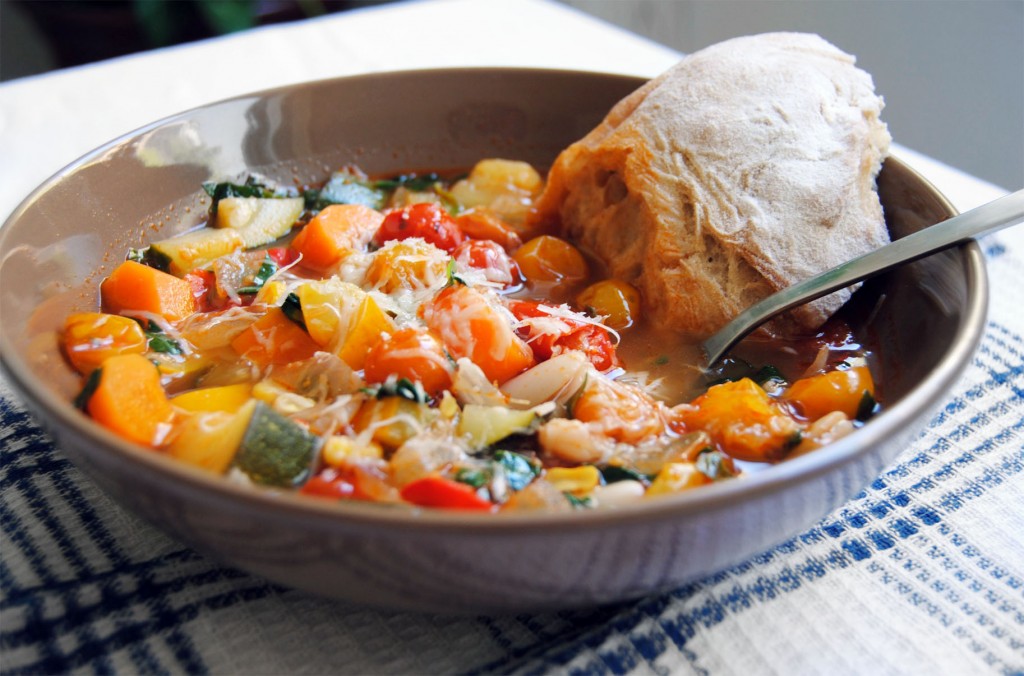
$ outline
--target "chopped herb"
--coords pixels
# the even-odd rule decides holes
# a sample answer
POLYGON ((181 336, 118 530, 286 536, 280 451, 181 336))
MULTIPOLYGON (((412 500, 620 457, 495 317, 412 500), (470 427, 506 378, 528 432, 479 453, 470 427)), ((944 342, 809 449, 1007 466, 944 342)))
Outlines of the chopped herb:
POLYGON ((695 462, 696 469, 712 480, 717 480, 734 477, 737 475, 732 459, 718 451, 707 449, 700 452, 695 462))
POLYGON ((878 407, 877 401, 870 391, 865 390, 859 403, 856 415, 857 421, 865 421, 874 415, 878 407))
POLYGON ((392 377, 379 385, 376 389, 370 388, 364 388, 364 392, 379 399, 390 397, 400 397, 418 403, 428 403, 430 398, 419 382, 415 382, 405 378, 397 379, 392 377))
POLYGON ((166 254, 151 247, 146 247, 139 249, 130 249, 126 259, 135 262, 157 269, 164 272, 168 272, 171 260, 166 254))
POLYGON ((638 481, 645 484, 650 484, 651 477, 634 470, 625 467, 614 465, 610 465, 600 469, 600 471, 605 483, 614 483, 629 480, 638 481))
POLYGON ((509 487, 516 491, 522 490, 540 474, 541 468, 539 464, 523 455, 505 450, 497 450, 494 455, 495 461, 504 469, 509 487))
POLYGON ((396 189, 402 187, 415 192, 420 192, 432 189, 436 183, 441 180, 439 175, 435 173, 428 173, 423 175, 411 174, 401 175, 387 179, 378 180, 372 183, 372 187, 381 190, 386 190, 391 191, 396 189))
POLYGON ((101 374, 102 368, 96 368, 87 378, 82 389, 73 401, 75 407, 83 411, 87 411, 89 401, 100 384, 101 374))
POLYGON ((352 174, 345 172, 339 172, 334 174, 320 190, 310 189, 303 192, 306 208, 312 211, 319 211, 333 204, 358 204, 377 210, 383 209, 386 202, 386 193, 375 185, 367 182, 352 174))
POLYGON ((302 311, 300 299, 295 293, 289 293, 282 304, 281 309, 287 318, 294 322, 304 329, 306 328, 302 311))
POLYGON ((263 182, 254 176, 249 175, 244 183, 220 182, 204 182, 201 187, 212 199, 210 211, 211 217, 216 214, 217 206, 220 200, 229 197, 240 197, 247 198, 252 197, 263 198, 282 197, 289 196, 289 191, 280 188, 263 182))
POLYGON ((252 285, 243 286, 237 290, 239 294, 255 294, 259 292, 265 284, 278 270, 278 266, 271 257, 267 255, 261 265, 254 277, 252 285))
POLYGON ((142 322, 144 333, 147 338, 148 349, 154 352, 164 354, 179 355, 183 354, 183 350, 178 342, 169 336, 162 330, 160 326, 152 322, 142 322))
POLYGON ((585 509, 593 507, 593 502, 589 496, 579 497, 569 492, 563 492, 563 494, 574 509, 585 509))
POLYGON ((457 265, 454 258, 449 258, 446 268, 447 283, 446 287, 454 286, 456 284, 464 286, 468 286, 465 280, 457 275, 457 265))
POLYGON ((489 484, 493 477, 493 472, 487 468, 474 468, 460 467, 455 473, 453 477, 455 481, 469 485, 477 489, 483 488, 489 484))
POLYGON ((771 385, 785 385, 786 379, 776 367, 772 365, 766 365, 762 367, 753 375, 752 380, 763 387, 771 385))

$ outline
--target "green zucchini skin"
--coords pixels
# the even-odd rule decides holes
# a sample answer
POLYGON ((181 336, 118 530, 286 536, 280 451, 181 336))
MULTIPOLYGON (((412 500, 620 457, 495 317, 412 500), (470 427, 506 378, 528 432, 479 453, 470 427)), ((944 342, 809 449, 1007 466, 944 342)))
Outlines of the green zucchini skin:
POLYGON ((263 402, 259 402, 256 406, 233 463, 254 482, 262 485, 291 488, 301 485, 309 478, 319 445, 319 439, 294 422, 275 411, 263 402))

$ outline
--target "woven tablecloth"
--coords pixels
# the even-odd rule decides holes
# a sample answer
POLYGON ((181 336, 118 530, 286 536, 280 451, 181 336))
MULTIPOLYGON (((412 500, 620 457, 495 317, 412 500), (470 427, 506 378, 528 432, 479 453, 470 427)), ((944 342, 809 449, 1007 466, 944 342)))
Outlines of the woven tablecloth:
MULTIPOLYGON (((85 672, 258 674, 393 673, 910 673, 931 674, 1024 673, 1024 318, 1017 295, 1024 286, 1024 229, 1018 227, 982 240, 993 292, 985 338, 967 371, 929 423, 890 467, 859 495, 804 533, 744 563, 662 596, 608 607, 535 615, 462 618, 378 611, 294 592, 208 560, 127 513, 75 469, 32 420, 6 384, 0 381, 0 669, 4 674, 85 672)), ((156 118, 215 99, 305 79, 405 67, 460 65, 517 65, 571 68, 654 75, 675 61, 679 54, 551 3, 534 0, 483 2, 443 0, 368 10, 177 48, 5 84, 0 91, 0 214, 7 214, 33 186, 89 148, 156 118)), ((963 210, 994 198, 1002 191, 902 147, 901 156, 931 179, 963 210)))

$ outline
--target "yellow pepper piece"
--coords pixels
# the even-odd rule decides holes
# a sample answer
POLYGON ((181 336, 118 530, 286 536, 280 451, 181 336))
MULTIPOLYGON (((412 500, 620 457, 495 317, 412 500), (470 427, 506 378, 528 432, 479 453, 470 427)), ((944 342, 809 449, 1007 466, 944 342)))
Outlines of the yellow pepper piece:
POLYGON ((546 471, 545 478, 560 491, 578 494, 585 494, 590 492, 600 483, 601 477, 600 471, 592 465, 583 465, 578 467, 566 468, 551 468, 546 471))
POLYGON ((172 398, 172 403, 179 408, 192 412, 212 412, 219 411, 233 413, 237 411, 251 398, 252 386, 246 383, 198 389, 186 392, 172 398))
POLYGON ((694 463, 686 462, 682 463, 669 463, 664 466, 651 484, 647 491, 647 495, 671 494, 680 492, 710 483, 711 479, 698 470, 694 463))
POLYGON ((372 441, 362 444, 349 437, 340 435, 331 435, 322 447, 321 454, 324 463, 332 467, 341 467, 353 461, 368 459, 383 459, 383 448, 378 444, 372 441))
POLYGON ((366 295, 355 314, 350 327, 338 353, 339 357, 355 370, 362 369, 365 363, 368 351, 378 341, 382 333, 392 333, 395 329, 395 325, 391 318, 380 307, 372 296, 366 295))
POLYGON ((367 296, 366 292, 357 286, 336 278, 303 283, 297 290, 305 325, 310 337, 319 345, 330 349, 343 341, 348 329, 367 296))
POLYGON ((288 294, 288 286, 284 282, 273 280, 264 284, 260 289, 257 294, 254 302, 265 305, 280 306, 286 298, 288 294))
POLYGON ((372 428, 372 440, 388 449, 395 449, 418 432, 420 428, 436 418, 438 412, 425 404, 418 403, 401 397, 386 397, 382 399, 366 399, 354 417, 352 423, 356 431, 360 432, 372 428))
POLYGON ((241 443, 256 405, 255 399, 250 401, 235 413, 220 411, 198 413, 189 417, 178 426, 177 434, 167 447, 168 454, 179 460, 219 474, 224 473, 230 465, 241 443))

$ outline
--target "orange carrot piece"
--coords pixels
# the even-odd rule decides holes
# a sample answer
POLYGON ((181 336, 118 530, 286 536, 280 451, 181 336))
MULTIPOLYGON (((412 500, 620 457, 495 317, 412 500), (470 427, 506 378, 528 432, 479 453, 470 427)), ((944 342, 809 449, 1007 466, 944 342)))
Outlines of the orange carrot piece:
POLYGON ((284 364, 309 358, 320 348, 304 329, 290 319, 278 308, 274 307, 232 340, 231 344, 235 352, 262 367, 272 364, 284 364))
POLYGON ((181 319, 195 312, 195 300, 191 286, 188 282, 156 269, 133 261, 125 261, 113 271, 109 277, 101 283, 101 296, 103 308, 114 315, 128 311, 141 311, 153 313, 172 321, 181 319))
POLYGON ((159 372, 154 364, 140 354, 131 353, 109 357, 103 363, 96 388, 89 398, 86 407, 93 419, 124 438, 139 443, 152 446, 159 445, 170 427, 174 411, 161 385, 159 372))
POLYGON ((302 255, 302 265, 315 269, 321 270, 331 267, 349 253, 364 248, 379 228, 384 219, 384 215, 363 205, 331 205, 321 211, 305 225, 292 242, 292 247, 302 255))
POLYGON ((489 380, 502 383, 534 365, 536 361, 529 345, 516 335, 509 320, 496 308, 492 306, 481 292, 470 287, 455 284, 444 289, 423 307, 423 317, 426 324, 440 339, 451 355, 456 358, 468 357, 480 367, 489 380))
POLYGON ((796 380, 783 394, 784 399, 797 405, 802 414, 810 420, 816 420, 833 411, 841 411, 850 419, 856 418, 860 407, 866 395, 874 397, 874 383, 869 369, 865 366, 858 366, 849 369, 832 371, 796 380))

